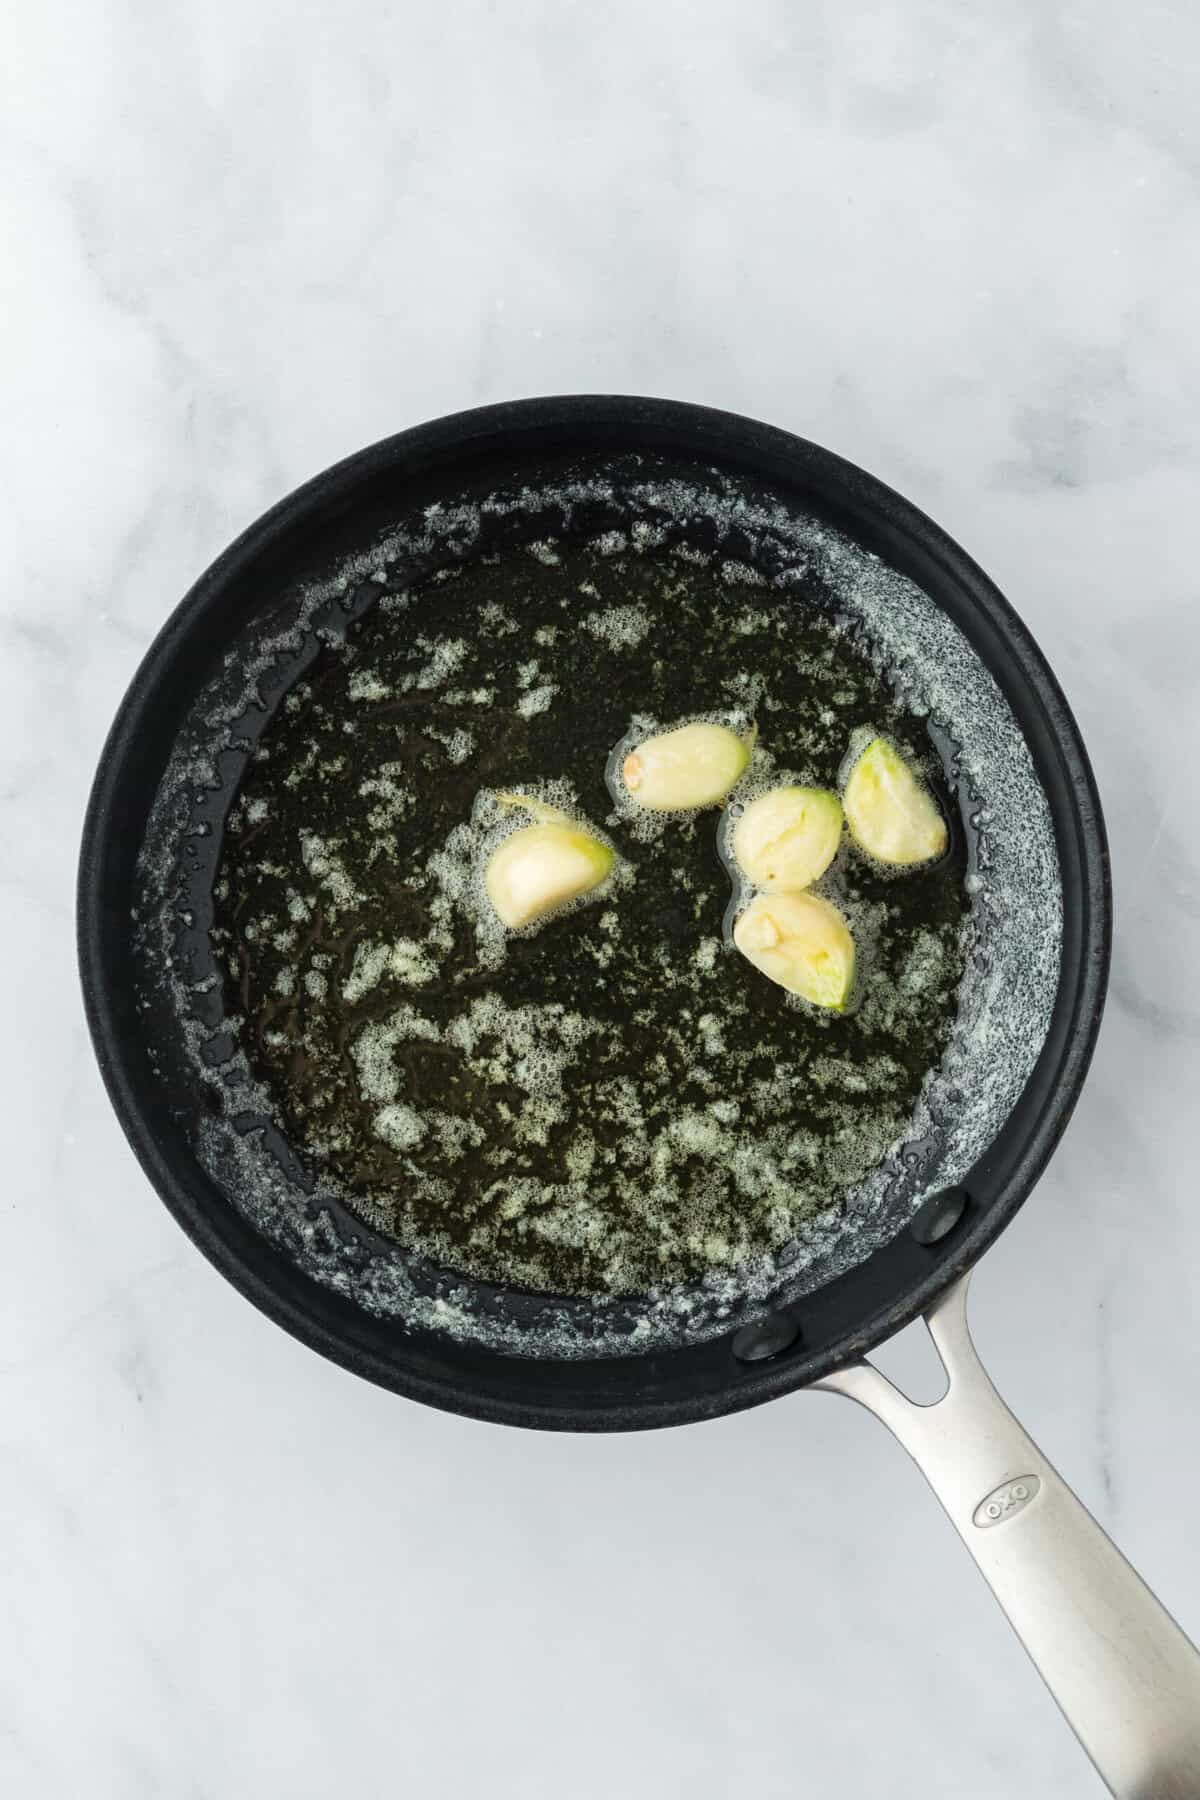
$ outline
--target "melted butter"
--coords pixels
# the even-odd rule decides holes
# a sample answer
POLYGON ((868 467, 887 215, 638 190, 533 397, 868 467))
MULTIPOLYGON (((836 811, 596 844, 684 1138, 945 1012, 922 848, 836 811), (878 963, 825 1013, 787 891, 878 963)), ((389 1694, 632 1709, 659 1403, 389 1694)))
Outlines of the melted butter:
POLYGON ((341 648, 327 651, 271 727, 230 822, 214 936, 242 1021, 241 1043, 291 1137, 368 1223, 440 1263, 497 1283, 570 1294, 643 1293, 762 1258, 840 1201, 893 1148, 949 1038, 964 959, 965 853, 959 834, 942 864, 895 879, 870 868, 846 845, 820 887, 852 920, 862 969, 855 1009, 839 1019, 800 1008, 729 948, 724 922, 731 896, 713 811, 627 830, 605 783, 605 764, 635 723, 712 715, 758 723, 753 778, 832 786, 854 730, 884 731, 929 771, 937 764, 924 722, 903 711, 850 634, 793 588, 784 595, 682 546, 634 556, 608 538, 591 549, 548 544, 381 601, 341 648), (478 878, 490 820, 479 794, 504 789, 536 792, 602 827, 623 858, 612 893, 528 933, 506 938, 481 903, 478 878))

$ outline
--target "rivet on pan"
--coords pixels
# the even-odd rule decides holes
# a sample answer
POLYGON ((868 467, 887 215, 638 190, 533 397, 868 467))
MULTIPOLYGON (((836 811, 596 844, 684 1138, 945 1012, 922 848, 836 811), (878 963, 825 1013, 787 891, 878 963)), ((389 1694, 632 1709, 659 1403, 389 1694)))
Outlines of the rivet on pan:
POLYGON ((786 1315, 778 1314, 766 1317, 741 1329, 732 1340, 732 1352, 737 1359, 744 1362, 757 1362, 773 1358, 796 1343, 800 1336, 800 1326, 786 1315))
POLYGON ((916 1241, 924 1246, 932 1246, 946 1237, 959 1223, 967 1208, 969 1197, 964 1188, 947 1188, 933 1196, 923 1204, 914 1217, 909 1228, 916 1241))

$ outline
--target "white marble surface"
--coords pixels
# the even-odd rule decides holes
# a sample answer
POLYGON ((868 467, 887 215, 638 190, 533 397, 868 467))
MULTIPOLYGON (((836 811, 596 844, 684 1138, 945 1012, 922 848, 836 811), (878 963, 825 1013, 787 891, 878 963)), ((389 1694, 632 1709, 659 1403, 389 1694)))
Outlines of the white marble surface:
POLYGON ((145 1184, 107 1108, 82 1025, 72 953, 72 873, 85 790, 109 718, 151 635, 196 573, 259 510, 326 463, 398 427, 475 402, 555 390, 647 391, 733 407, 809 434, 871 468, 935 515, 1000 581, 1051 656, 1091 743, 1111 827, 1119 919, 1111 1008, 1086 1095, 1049 1176, 976 1278, 977 1338, 1016 1408, 1193 1633, 1200 1633, 1197 1083, 1200 1072, 1200 908, 1195 739, 1200 710, 1199 18, 1185 0, 868 4, 459 4, 79 0, 7 11, 0 74, 0 472, 4 1163, 0 1268, 0 1791, 14 1800, 323 1800, 331 1794, 724 1800, 731 1794, 1085 1799, 1100 1789, 912 1467, 867 1415, 826 1396, 801 1396, 723 1423, 637 1439, 536 1438, 434 1414, 353 1381, 260 1319, 193 1251, 145 1184))

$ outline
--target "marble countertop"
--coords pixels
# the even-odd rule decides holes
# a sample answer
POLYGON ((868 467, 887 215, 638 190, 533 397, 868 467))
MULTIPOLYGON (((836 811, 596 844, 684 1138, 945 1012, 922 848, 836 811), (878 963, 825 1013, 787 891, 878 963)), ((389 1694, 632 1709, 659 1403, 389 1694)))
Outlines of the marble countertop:
POLYGON ((327 463, 410 422, 497 398, 582 389, 668 394, 753 414, 824 442, 902 489, 984 563, 1029 623, 1064 683, 1094 756, 1112 839, 1118 922, 1110 1009, 1087 1090, 1051 1172, 975 1278, 975 1333, 1001 1389, 1192 1634, 1200 1634, 1197 1089, 1200 1078, 1200 896, 1195 743, 1200 714, 1199 18, 1182 0, 966 9, 935 0, 864 4, 420 5, 100 1, 13 13, 0 72, 0 497, 5 964, 3 1253, 0 1257, 1 1790, 15 1800, 323 1800, 332 1793, 725 1799, 730 1794, 1086 1799, 1101 1789, 916 1472, 871 1418, 827 1395, 802 1395, 721 1423, 635 1438, 534 1437, 435 1414, 359 1383, 283 1335, 219 1280, 156 1201, 111 1116, 86 1039, 73 964, 71 883, 85 792, 110 717, 151 636, 196 574, 260 510, 327 463))

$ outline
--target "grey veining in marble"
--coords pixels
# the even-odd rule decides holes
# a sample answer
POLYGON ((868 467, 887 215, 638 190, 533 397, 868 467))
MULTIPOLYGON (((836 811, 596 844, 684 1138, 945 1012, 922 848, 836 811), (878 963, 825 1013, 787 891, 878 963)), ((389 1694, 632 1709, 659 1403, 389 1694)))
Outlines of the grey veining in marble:
POLYGON ((499 397, 582 389, 663 393, 753 413, 820 440, 888 479, 939 519, 1000 581, 1057 667, 1093 752, 1111 832, 1119 923, 1110 1011, 1086 1094, 1048 1177, 975 1280, 976 1335, 1002 1389, 1194 1636, 1200 1629, 1197 1095, 1200 1082, 1200 863, 1195 742, 1200 720, 1200 113, 1200 18, 1182 0, 883 4, 461 4, 86 0, 8 9, 0 71, 0 694, 4 999, 0 1305, 0 1516, 6 1548, 0 1645, 0 1793, 36 1800, 237 1800, 241 1795, 608 1796, 1093 1796, 1099 1787, 913 1469, 869 1418, 825 1396, 802 1396, 723 1423, 638 1440, 533 1438, 433 1414, 360 1385, 277 1332, 216 1277, 157 1204, 110 1115, 83 1030, 72 951, 72 870, 86 786, 111 714, 150 637, 199 569, 264 506, 334 458, 412 421, 499 397))

